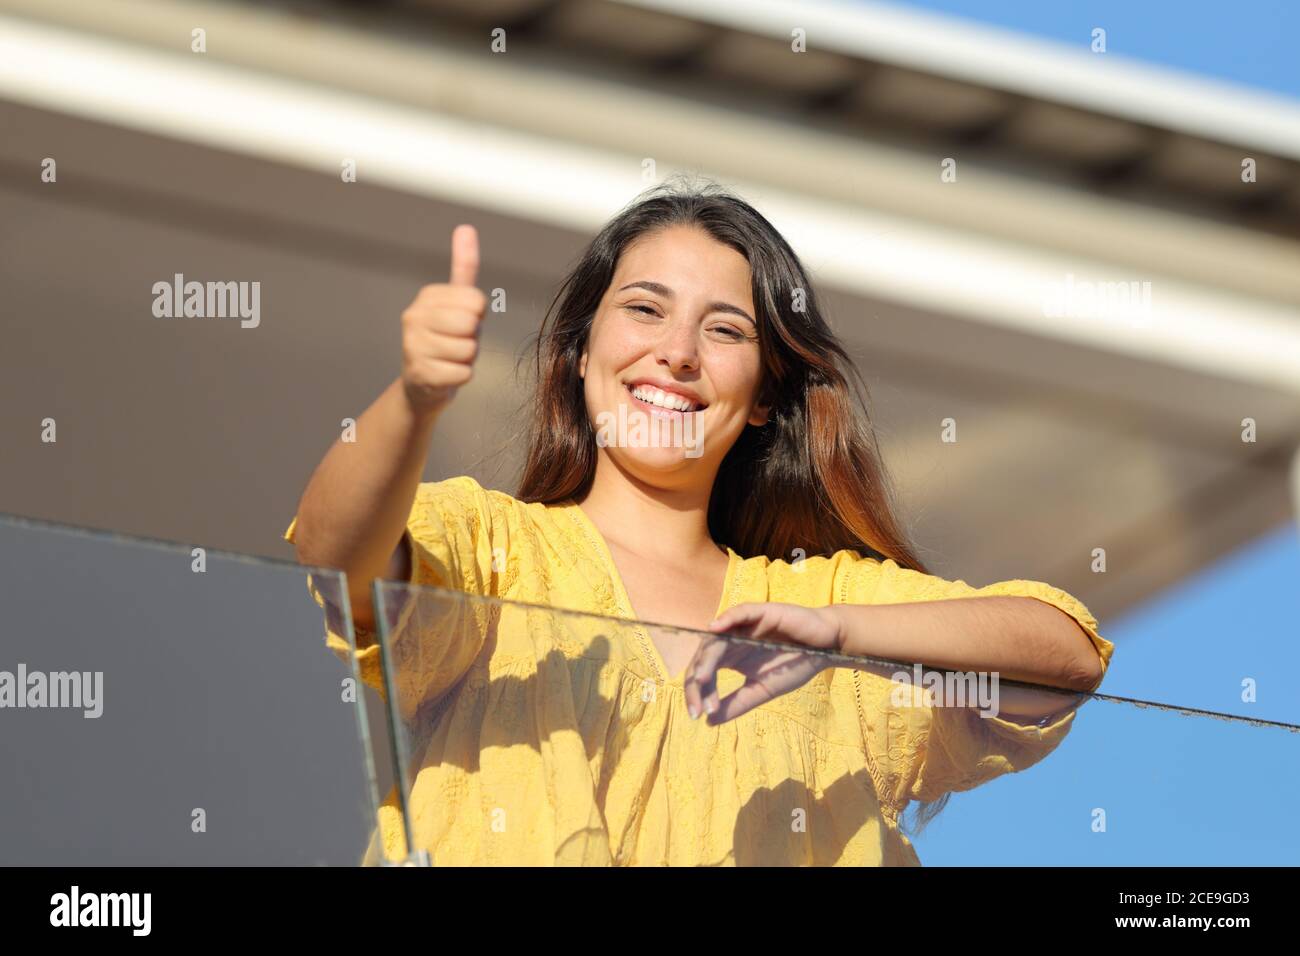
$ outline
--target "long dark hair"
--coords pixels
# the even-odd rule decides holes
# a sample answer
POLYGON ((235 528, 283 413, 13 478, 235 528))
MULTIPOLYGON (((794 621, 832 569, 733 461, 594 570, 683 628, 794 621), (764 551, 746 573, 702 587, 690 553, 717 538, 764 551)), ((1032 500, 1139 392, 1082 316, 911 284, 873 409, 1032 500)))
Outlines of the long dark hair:
MULTIPOLYGON (((895 498, 871 425, 865 383, 826 321, 801 262, 778 231, 753 207, 712 181, 692 182, 680 176, 647 190, 604 226, 563 281, 530 348, 536 365, 529 414, 521 408, 527 450, 515 498, 525 502, 555 503, 584 496, 594 479, 598 444, 586 408, 579 364, 599 304, 609 287, 621 254, 635 239, 674 225, 694 225, 745 257, 750 267, 763 375, 759 402, 772 408, 765 426, 747 425, 721 463, 709 503, 708 524, 712 537, 745 557, 765 555, 772 560, 831 555, 845 549, 927 573, 896 516, 895 498)), ((917 821, 922 828, 946 803, 947 796, 918 808, 917 821)))

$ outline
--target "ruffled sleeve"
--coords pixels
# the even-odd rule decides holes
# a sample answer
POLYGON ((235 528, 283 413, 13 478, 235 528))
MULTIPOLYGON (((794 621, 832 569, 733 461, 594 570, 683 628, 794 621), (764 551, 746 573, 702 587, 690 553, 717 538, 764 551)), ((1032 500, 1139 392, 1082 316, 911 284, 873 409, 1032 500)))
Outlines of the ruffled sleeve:
MULTIPOLYGON (((1046 757, 1066 736, 1075 718, 1075 708, 1063 697, 1064 712, 1034 724, 1023 724, 1000 716, 983 717, 977 707, 931 706, 920 687, 902 687, 878 675, 854 670, 853 677, 868 764, 882 799, 897 813, 910 801, 930 802, 949 792, 968 790, 1001 775, 1026 769, 1046 757)), ((890 604, 985 596, 1030 596, 1060 609, 1076 621, 1098 654, 1104 676, 1115 646, 1098 632, 1098 623, 1084 605, 1068 593, 1044 583, 1017 579, 999 582, 981 588, 900 567, 892 560, 862 559, 842 571, 841 599, 851 603, 890 604)))
MULTIPOLYGON (((409 550, 412 585, 483 595, 495 594, 492 505, 487 491, 467 475, 440 481, 419 484, 403 538, 409 550)), ((415 589, 386 588, 384 611, 394 657, 393 668, 404 717, 443 693, 466 672, 484 644, 487 628, 481 603, 471 609, 453 596, 415 589)), ((308 590, 325 611, 326 645, 347 663, 351 652, 346 626, 335 596, 309 575, 308 590)), ((373 631, 356 627, 357 662, 362 680, 388 698, 381 671, 380 647, 373 631)), ((297 522, 296 515, 283 537, 292 543, 297 522)))

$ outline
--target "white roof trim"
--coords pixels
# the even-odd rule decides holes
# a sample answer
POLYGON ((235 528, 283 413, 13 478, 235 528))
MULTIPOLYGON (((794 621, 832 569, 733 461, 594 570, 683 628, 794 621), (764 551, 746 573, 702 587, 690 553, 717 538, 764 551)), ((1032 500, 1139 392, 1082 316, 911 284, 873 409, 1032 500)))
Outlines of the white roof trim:
MULTIPOLYGON (((29 104, 338 175, 343 158, 355 158, 360 177, 396 188, 592 232, 646 186, 637 174, 641 157, 561 143, 541 136, 497 129, 371 98, 257 73, 199 56, 159 52, 18 20, 0 18, 0 95, 29 104)), ((1100 349, 1300 393, 1300 323, 1289 308, 1212 287, 1160 276, 1126 274, 1124 265, 1042 253, 1026 246, 734 180, 732 184, 765 211, 822 281, 864 296, 884 298, 1100 349), (1153 287, 1150 315, 1114 318, 1049 316, 1044 301, 1068 277, 1107 281, 1148 279, 1153 287)))
POLYGON ((856 0, 744 0, 611 0, 617 2, 788 40, 794 26, 805 29, 809 46, 864 57, 972 83, 981 84, 1210 139, 1266 150, 1276 155, 1300 159, 1300 103, 1281 95, 1240 87, 1140 62, 1123 56, 1121 35, 1108 36, 1112 52, 1090 53, 1091 35, 1081 35, 1077 48, 947 16, 856 0))

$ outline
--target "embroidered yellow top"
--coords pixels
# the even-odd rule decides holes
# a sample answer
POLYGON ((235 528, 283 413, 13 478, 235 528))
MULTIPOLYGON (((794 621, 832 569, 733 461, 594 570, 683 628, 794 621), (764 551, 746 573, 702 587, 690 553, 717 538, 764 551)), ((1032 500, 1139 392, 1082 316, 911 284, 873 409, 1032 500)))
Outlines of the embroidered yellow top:
MULTIPOLYGON (((1059 745, 1075 720, 1073 711, 1041 727, 980 715, 975 708, 891 704, 892 682, 868 672, 836 667, 821 672, 803 686, 716 728, 688 717, 680 675, 670 680, 653 641, 620 639, 600 662, 587 655, 544 653, 535 622, 526 637, 497 634, 490 626, 393 631, 421 644, 417 653, 397 653, 402 717, 434 713, 412 756, 410 806, 413 837, 437 865, 921 865, 898 820, 910 801, 929 801, 1032 766, 1059 745)), ((420 485, 407 525, 413 583, 632 620, 631 604, 603 538, 578 505, 524 503, 464 476, 420 485)), ((987 595, 1022 595, 1041 600, 1069 614, 1093 642, 1105 671, 1114 649, 1082 602, 1041 581, 1009 580, 978 588, 845 551, 792 564, 761 557, 744 558, 731 550, 720 612, 738 603, 772 601, 811 606, 902 603, 987 595)), ((406 855, 395 790, 381 807, 377 839, 390 859, 406 855)), ((377 643, 364 632, 357 637, 362 680, 383 692, 377 643)), ((346 638, 331 627, 327 614, 326 644, 346 662, 350 652, 346 638)), ((724 697, 743 682, 738 672, 722 670, 718 693, 724 697)), ((284 536, 292 542, 296 517, 284 536)))

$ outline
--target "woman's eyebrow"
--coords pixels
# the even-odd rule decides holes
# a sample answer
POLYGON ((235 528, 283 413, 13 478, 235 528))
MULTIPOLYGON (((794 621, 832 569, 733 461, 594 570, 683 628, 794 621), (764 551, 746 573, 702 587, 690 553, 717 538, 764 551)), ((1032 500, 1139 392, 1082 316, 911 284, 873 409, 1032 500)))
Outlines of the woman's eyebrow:
MULTIPOLYGON (((632 282, 620 288, 619 292, 636 287, 640 287, 671 300, 675 295, 674 291, 661 283, 648 280, 632 282)), ((756 327, 756 321, 742 309, 729 303, 718 301, 709 304, 709 310, 737 315, 747 320, 756 327)))

